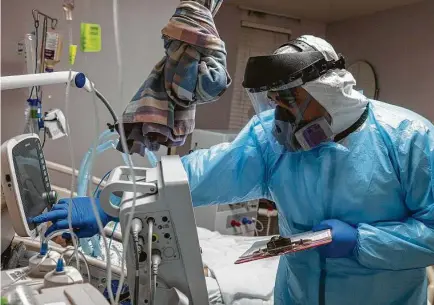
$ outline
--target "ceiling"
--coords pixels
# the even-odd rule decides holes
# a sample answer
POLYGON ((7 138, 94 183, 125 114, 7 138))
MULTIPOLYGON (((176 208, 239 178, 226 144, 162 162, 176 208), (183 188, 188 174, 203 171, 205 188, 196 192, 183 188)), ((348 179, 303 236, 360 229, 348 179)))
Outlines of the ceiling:
POLYGON ((324 22, 329 23, 382 11, 405 5, 407 5, 423 1, 424 0, 226 0, 226 2, 266 12, 289 16, 298 18, 324 22))

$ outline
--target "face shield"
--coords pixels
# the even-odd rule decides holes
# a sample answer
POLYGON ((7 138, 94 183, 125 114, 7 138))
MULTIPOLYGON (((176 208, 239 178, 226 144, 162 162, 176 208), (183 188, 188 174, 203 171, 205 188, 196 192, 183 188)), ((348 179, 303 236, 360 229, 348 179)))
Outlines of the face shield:
POLYGON ((324 142, 333 140, 333 133, 331 127, 331 117, 327 113, 310 120, 306 119, 306 110, 318 103, 309 93, 302 88, 304 84, 318 78, 329 70, 338 68, 343 69, 345 64, 342 56, 337 60, 327 61, 322 53, 315 50, 304 42, 298 41, 289 43, 300 50, 309 50, 302 52, 279 54, 268 56, 251 57, 248 61, 243 84, 252 103, 256 113, 276 152, 287 152, 311 149, 324 142), (272 73, 264 73, 268 70, 272 73))

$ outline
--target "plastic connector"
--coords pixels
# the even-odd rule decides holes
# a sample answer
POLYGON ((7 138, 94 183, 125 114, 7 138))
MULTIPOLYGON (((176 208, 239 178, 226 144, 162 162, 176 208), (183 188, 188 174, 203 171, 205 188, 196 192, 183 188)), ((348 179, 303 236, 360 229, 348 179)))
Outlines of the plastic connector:
POLYGON ((56 267, 55 272, 63 272, 64 270, 64 262, 62 258, 59 258, 59 261, 58 259, 56 267))
POLYGON ((242 220, 242 224, 245 225, 247 225, 252 223, 252 221, 246 217, 245 216, 242 220))
POLYGON ((232 227, 240 227, 241 225, 241 223, 235 220, 232 220, 230 224, 232 227))
POLYGON ((39 251, 40 256, 43 256, 47 254, 48 250, 48 244, 47 242, 43 242, 41 245, 40 252, 39 251))
POLYGON ((143 228, 143 226, 142 222, 139 218, 135 218, 132 220, 131 229, 130 231, 133 237, 134 241, 134 242, 138 242, 139 238, 139 236, 138 238, 140 232, 143 228))
POLYGON ((154 249, 153 248, 151 257, 152 269, 152 275, 154 276, 158 275, 158 270, 159 266, 161 263, 161 253, 158 249, 154 249))

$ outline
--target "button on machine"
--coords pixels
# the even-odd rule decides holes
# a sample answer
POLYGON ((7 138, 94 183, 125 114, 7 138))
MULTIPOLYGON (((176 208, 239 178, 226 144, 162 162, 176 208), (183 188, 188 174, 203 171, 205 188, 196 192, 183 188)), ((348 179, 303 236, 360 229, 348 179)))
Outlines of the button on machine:
POLYGON ((231 226, 234 227, 240 227, 241 225, 242 224, 238 221, 234 220, 231 221, 231 226))
POLYGON ((252 222, 249 218, 245 217, 244 217, 241 222, 242 222, 243 226, 244 225, 252 224, 252 222))

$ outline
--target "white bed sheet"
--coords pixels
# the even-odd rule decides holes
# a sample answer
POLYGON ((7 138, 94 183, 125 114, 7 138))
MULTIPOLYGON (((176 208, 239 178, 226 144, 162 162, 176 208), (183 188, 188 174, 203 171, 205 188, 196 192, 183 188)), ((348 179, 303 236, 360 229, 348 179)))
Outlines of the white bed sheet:
MULTIPOLYGON (((279 261, 278 257, 237 265, 234 264, 237 258, 249 248, 253 242, 263 238, 254 237, 232 236, 222 235, 216 232, 212 232, 206 229, 198 228, 198 234, 200 243, 202 250, 202 256, 204 264, 210 269, 219 286, 222 300, 225 305, 264 305, 273 304, 273 298, 275 278, 279 261)), ((215 295, 215 291, 213 289, 213 299, 218 299, 215 295)), ((206 283, 212 285, 212 283, 208 278, 206 283)), ((218 303, 212 303, 210 298, 210 304, 220 304, 218 303)), ((208 290, 210 293, 210 286, 208 290)))

